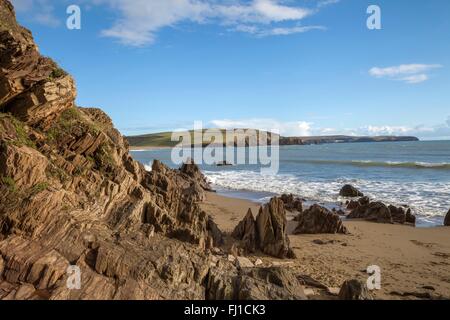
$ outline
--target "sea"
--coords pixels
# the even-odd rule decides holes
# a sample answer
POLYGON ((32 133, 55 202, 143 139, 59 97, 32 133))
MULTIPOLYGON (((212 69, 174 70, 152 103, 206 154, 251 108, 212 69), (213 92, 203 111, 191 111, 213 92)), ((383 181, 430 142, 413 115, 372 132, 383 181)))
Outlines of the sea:
MULTIPOLYGON (((291 193, 311 203, 320 203, 327 206, 337 206, 345 200, 339 197, 339 189, 346 184, 352 184, 372 199, 395 205, 408 205, 416 215, 418 227, 427 227, 441 225, 446 214, 450 208, 450 141, 413 141, 409 142, 344 143, 297 146, 280 146, 279 155, 279 169, 277 174, 261 174, 261 166, 245 164, 230 166, 200 165, 202 170, 219 194, 261 202, 265 202, 273 196, 285 193, 291 193)), ((172 168, 178 167, 171 160, 171 149, 134 150, 131 155, 151 170, 151 164, 156 158, 172 168)))

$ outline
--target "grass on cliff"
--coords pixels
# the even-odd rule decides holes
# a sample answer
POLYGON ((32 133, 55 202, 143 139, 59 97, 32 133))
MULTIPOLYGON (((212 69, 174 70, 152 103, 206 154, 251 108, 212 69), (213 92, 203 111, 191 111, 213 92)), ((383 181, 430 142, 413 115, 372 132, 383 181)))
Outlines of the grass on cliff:
POLYGON ((75 107, 71 107, 63 112, 60 116, 58 120, 53 126, 47 133, 47 136, 50 141, 56 142, 60 139, 67 135, 71 135, 75 128, 80 128, 85 131, 95 136, 100 133, 100 129, 94 124, 85 119, 85 116, 75 107))
POLYGON ((15 140, 10 143, 12 143, 17 146, 24 146, 24 145, 32 148, 36 148, 36 146, 34 142, 30 139, 28 133, 26 129, 26 125, 21 121, 16 118, 10 114, 2 113, 0 113, 0 119, 4 118, 8 119, 13 126, 15 130, 16 134, 16 138, 15 140))
POLYGON ((11 177, 7 177, 1 176, 0 179, 1 184, 7 187, 8 191, 14 194, 17 193, 18 190, 15 181, 11 177))

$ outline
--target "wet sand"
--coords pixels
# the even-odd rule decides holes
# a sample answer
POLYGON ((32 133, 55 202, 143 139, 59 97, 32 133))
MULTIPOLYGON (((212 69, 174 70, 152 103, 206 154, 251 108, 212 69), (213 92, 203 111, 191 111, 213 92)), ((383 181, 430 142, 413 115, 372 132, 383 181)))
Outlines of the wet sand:
MULTIPOLYGON (((321 282, 326 286, 335 288, 340 286, 346 280, 355 278, 366 281, 368 277, 366 270, 368 266, 375 265, 381 267, 381 289, 373 292, 377 299, 412 299, 443 296, 450 299, 450 227, 415 228, 410 226, 382 224, 361 221, 343 221, 351 235, 290 235, 291 246, 297 255, 297 259, 290 261, 282 261, 270 257, 258 255, 250 258, 260 258, 265 263, 284 263, 295 269, 300 274, 308 275, 321 282), (399 296, 399 294, 411 293, 414 295, 399 296)), ((259 204, 246 200, 224 197, 214 193, 209 193, 203 207, 213 218, 223 232, 231 232, 237 224, 245 215, 250 207, 255 217, 258 212, 259 204)))

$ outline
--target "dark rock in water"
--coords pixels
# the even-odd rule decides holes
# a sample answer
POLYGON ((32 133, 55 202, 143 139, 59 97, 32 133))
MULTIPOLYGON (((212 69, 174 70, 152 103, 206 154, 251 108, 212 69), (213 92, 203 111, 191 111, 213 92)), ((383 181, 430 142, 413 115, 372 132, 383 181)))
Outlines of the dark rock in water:
POLYGON ((303 210, 303 204, 301 199, 296 197, 293 196, 295 195, 289 194, 282 194, 280 198, 283 202, 286 210, 293 212, 302 212, 303 210))
POLYGON ((240 240, 243 247, 247 252, 255 252, 257 245, 256 240, 257 242, 256 231, 256 224, 251 209, 250 209, 245 217, 236 227, 232 233, 232 237, 238 240, 240 240))
POLYGON ((345 185, 340 191, 340 196, 345 197, 362 197, 365 195, 357 189, 351 185, 345 185))
POLYGON ((352 279, 354 280, 349 280, 345 281, 340 290, 339 295, 339 299, 342 300, 373 300, 373 296, 372 296, 364 283, 360 281, 356 280, 352 279))
POLYGON ((444 220, 444 226, 450 226, 450 210, 449 210, 444 220))
POLYGON ((402 207, 396 207, 392 205, 388 205, 390 206, 388 207, 392 217, 393 222, 401 224, 404 224, 406 221, 406 212, 404 208, 402 207))
POLYGON ((406 210, 406 223, 407 223, 411 224, 415 226, 416 224, 416 216, 412 214, 411 209, 408 208, 407 212, 406 210))
POLYGON ((295 258, 295 254, 290 247, 290 242, 287 233, 287 226, 286 213, 283 201, 279 198, 276 197, 271 199, 269 203, 262 206, 256 219, 256 224, 257 236, 259 247, 263 252, 269 255, 280 258, 295 258))
POLYGON ((298 221, 298 225, 294 231, 294 234, 312 234, 329 233, 334 234, 339 233, 344 234, 348 233, 347 229, 343 224, 339 216, 325 208, 315 204, 308 209, 301 213, 296 217, 296 221, 298 221))
POLYGON ((382 223, 393 223, 391 212, 387 206, 380 202, 372 202, 372 203, 365 205, 359 207, 352 211, 346 218, 353 219, 363 219, 369 221, 377 222, 382 223))
POLYGON ((219 162, 215 165, 219 167, 226 166, 231 166, 233 165, 225 161, 221 161, 223 162, 219 162))

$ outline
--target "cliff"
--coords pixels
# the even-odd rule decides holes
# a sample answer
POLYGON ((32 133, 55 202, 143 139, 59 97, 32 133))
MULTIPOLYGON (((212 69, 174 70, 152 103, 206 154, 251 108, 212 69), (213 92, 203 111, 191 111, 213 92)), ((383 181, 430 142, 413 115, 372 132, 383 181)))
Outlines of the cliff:
MULTIPOLYGON (((221 251, 222 234, 211 218, 199 205, 210 187, 195 164, 185 164, 178 170, 171 170, 156 160, 150 173, 142 165, 132 159, 128 152, 128 143, 113 126, 112 122, 103 111, 92 108, 80 108, 75 105, 76 89, 74 79, 49 58, 41 56, 30 32, 17 24, 13 8, 8 0, 0 0, 0 299, 150 299, 299 298, 300 285, 292 289, 297 280, 285 269, 239 270, 225 255, 213 254, 221 251), (71 264, 81 268, 81 288, 72 291, 66 284, 69 276, 66 270, 71 264), (276 276, 276 284, 268 282, 276 276)), ((272 241, 281 241, 286 247, 286 235, 277 233, 277 237, 267 235, 268 245, 276 246, 272 241)), ((262 232, 274 232, 277 225, 261 224, 262 232)), ((284 212, 269 212, 283 222, 284 212)))
MULTIPOLYGON (((417 137, 403 136, 340 136, 319 136, 297 137, 289 137, 279 136, 279 145, 303 145, 320 144, 343 143, 379 142, 417 141, 419 141, 417 137)), ((127 136, 126 138, 132 148, 155 147, 174 147, 179 143, 171 140, 172 132, 163 132, 161 133, 157 133, 135 136, 127 136)), ((223 135, 223 141, 228 141, 223 145, 236 145, 236 141, 245 141, 245 145, 248 146, 250 141, 249 134, 236 132, 235 137, 225 139, 225 129, 220 129, 223 135)), ((272 140, 272 133, 267 134, 269 145, 272 140)), ((202 146, 207 146, 211 142, 204 139, 202 146)), ((257 137, 259 137, 259 130, 253 130, 257 133, 257 137)), ((191 137, 194 131, 190 131, 191 137)))

